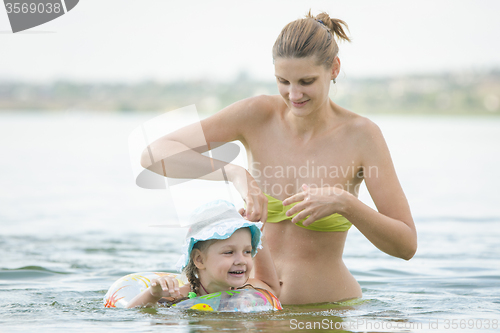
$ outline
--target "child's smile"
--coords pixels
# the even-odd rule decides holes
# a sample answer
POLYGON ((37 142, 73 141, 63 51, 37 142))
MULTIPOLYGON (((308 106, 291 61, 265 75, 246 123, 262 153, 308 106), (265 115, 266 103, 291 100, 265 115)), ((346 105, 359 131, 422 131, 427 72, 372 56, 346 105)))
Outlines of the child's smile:
POLYGON ((201 267, 198 266, 201 283, 209 293, 235 288, 243 286, 248 279, 253 266, 251 234, 248 228, 243 228, 236 231, 228 239, 217 241, 209 247, 206 253, 200 255, 202 262, 201 267))

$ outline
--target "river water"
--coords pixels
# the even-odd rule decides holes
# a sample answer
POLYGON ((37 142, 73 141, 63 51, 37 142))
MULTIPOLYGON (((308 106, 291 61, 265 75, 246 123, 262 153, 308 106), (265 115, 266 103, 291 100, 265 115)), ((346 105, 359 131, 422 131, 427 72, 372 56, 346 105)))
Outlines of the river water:
MULTIPOLYGON (((364 299, 351 303, 286 306, 282 312, 245 315, 183 312, 165 308, 151 309, 105 309, 102 298, 113 281, 128 273, 150 271, 173 271, 186 230, 175 225, 180 212, 192 208, 175 201, 168 190, 147 190, 136 186, 129 151, 129 134, 156 114, 36 113, 5 112, 0 115, 0 332, 95 332, 115 331, 134 332, 211 332, 251 330, 257 332, 298 330, 321 331, 343 327, 347 331, 407 332, 474 331, 500 331, 500 179, 498 172, 500 157, 500 118, 391 116, 370 117, 382 128, 401 182, 410 203, 419 236, 418 253, 409 261, 392 258, 379 251, 353 227, 349 232, 344 257, 345 263, 362 286, 364 299)), ((212 184, 196 184, 200 193, 211 193, 212 184)), ((373 207, 366 189, 362 187, 360 199, 373 207)), ((183 195, 189 198, 190 192, 185 189, 183 195)))

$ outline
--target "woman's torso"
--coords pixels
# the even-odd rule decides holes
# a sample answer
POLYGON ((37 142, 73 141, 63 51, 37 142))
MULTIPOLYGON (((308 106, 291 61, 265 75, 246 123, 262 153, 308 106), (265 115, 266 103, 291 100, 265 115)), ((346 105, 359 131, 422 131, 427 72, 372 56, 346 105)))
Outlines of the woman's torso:
MULTIPOLYGON (((362 181, 360 170, 361 160, 357 147, 360 143, 356 134, 358 116, 333 104, 334 113, 324 120, 316 133, 308 133, 302 137, 293 134, 288 121, 286 107, 280 96, 264 96, 270 100, 269 107, 269 115, 259 126, 257 131, 247 131, 242 141, 247 150, 249 166, 249 171, 259 184, 261 190, 277 199, 282 200, 301 191, 301 185, 305 183, 311 186, 337 186, 357 196, 358 188, 362 181)), ((308 230, 294 225, 288 220, 278 223, 266 223, 266 235, 282 286, 280 300, 285 304, 328 302, 362 296, 360 287, 343 263, 342 254, 347 232, 323 232, 308 230)))

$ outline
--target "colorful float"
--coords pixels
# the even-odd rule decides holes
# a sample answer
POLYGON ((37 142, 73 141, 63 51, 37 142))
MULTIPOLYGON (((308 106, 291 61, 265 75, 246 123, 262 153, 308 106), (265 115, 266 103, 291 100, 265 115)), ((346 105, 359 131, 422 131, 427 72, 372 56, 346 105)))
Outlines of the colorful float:
MULTIPOLYGON (((282 309, 280 302, 272 293, 266 290, 262 289, 245 288, 245 289, 222 291, 185 300, 171 306, 178 309, 188 309, 204 311, 235 312, 256 312, 280 310, 282 309)), ((129 302, 136 296, 149 288, 152 279, 164 276, 171 276, 177 278, 180 286, 188 283, 177 274, 157 272, 142 272, 127 275, 117 280, 109 289, 104 298, 104 306, 110 308, 126 308, 129 302)))

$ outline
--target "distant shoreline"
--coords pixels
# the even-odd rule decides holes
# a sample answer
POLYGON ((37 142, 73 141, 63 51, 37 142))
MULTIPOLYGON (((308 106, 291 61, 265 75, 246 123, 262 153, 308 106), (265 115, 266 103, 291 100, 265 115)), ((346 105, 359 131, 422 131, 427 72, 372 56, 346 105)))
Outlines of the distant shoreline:
MULTIPOLYGON (((163 112, 194 104, 201 114, 211 114, 239 100, 261 94, 279 94, 275 83, 252 80, 245 74, 229 82, 191 81, 168 83, 149 81, 131 84, 93 83, 82 83, 67 81, 60 81, 43 84, 0 81, 0 112, 22 110, 34 110, 56 112, 63 111, 116 112, 163 112)), ((459 73, 381 78, 352 79, 342 75, 330 91, 330 96, 334 102, 357 113, 365 115, 384 114, 493 115, 500 115, 500 69, 482 73, 459 73)))

